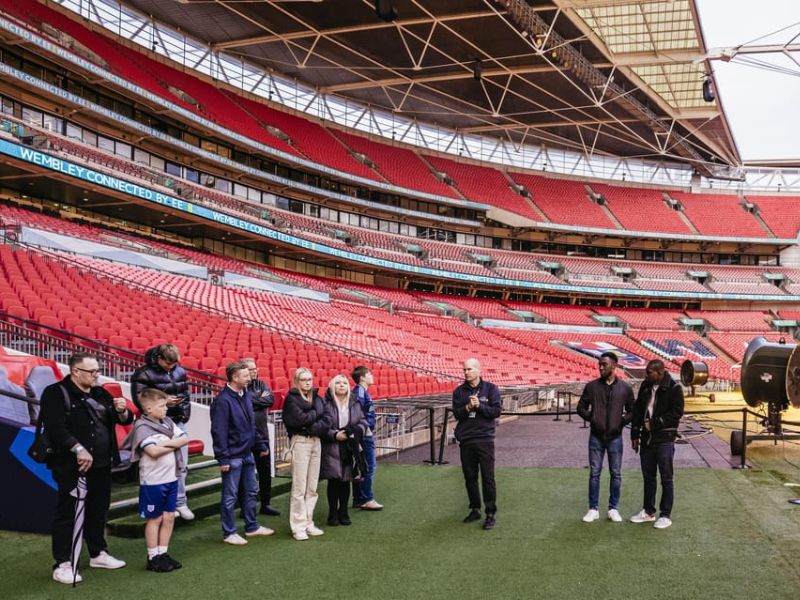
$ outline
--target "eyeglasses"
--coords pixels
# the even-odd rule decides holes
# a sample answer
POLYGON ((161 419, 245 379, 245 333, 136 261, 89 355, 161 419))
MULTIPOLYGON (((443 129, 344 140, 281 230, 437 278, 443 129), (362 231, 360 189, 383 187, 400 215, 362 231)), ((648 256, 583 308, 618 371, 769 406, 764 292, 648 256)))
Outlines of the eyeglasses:
POLYGON ((298 380, 300 381, 298 382, 313 382, 313 378, 302 378, 298 380))
POLYGON ((80 368, 78 367, 74 367, 76 370, 84 372, 89 374, 93 376, 101 374, 100 373, 100 369, 92 369, 92 370, 80 368))

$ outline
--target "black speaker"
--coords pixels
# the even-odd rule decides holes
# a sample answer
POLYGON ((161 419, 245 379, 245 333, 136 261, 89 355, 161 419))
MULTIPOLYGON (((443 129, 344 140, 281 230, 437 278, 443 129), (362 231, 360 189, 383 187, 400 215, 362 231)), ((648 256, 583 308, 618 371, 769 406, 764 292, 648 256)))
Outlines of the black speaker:
POLYGON ((392 22, 397 18, 398 14, 391 0, 375 0, 375 10, 378 18, 386 22, 392 22))
POLYGON ((704 101, 709 102, 714 102, 716 97, 712 81, 709 77, 703 82, 702 91, 704 101))

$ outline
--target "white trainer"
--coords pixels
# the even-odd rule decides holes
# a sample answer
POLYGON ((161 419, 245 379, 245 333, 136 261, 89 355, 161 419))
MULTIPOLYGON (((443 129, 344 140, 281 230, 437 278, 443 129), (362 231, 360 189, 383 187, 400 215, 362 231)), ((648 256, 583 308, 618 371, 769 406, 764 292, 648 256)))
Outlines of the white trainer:
POLYGON ((196 519, 194 513, 190 510, 188 506, 184 505, 176 507, 176 512, 179 517, 184 520, 189 521, 196 519))
POLYGON ((643 508, 641 511, 630 518, 631 523, 638 523, 653 522, 657 520, 655 514, 648 514, 643 508))
POLYGON ((246 537, 263 537, 270 536, 274 534, 274 530, 263 526, 259 526, 259 528, 251 532, 245 532, 246 537))
POLYGON ((235 545, 245 545, 248 543, 246 539, 242 538, 238 533, 233 533, 223 539, 223 542, 228 544, 235 545))
POLYGON ((109 555, 106 551, 102 551, 95 557, 90 559, 89 566, 95 568, 112 569, 119 569, 126 566, 126 562, 109 555))
POLYGON ((659 529, 664 529, 670 527, 672 523, 671 519, 667 517, 659 517, 654 523, 653 527, 659 529))
POLYGON ((293 535, 294 539, 298 541, 304 541, 309 539, 309 535, 305 532, 307 531, 299 530, 293 533, 293 535))
POLYGON ((324 533, 324 531, 317 527, 313 525, 306 529, 306 533, 310 536, 315 537, 322 536, 324 533))
POLYGON ((609 520, 616 523, 624 521, 617 509, 609 509, 607 515, 609 520))
POLYGON ((596 509, 589 509, 582 519, 584 522, 588 523, 593 522, 599 519, 599 511, 596 509))
MULTIPOLYGON (((65 584, 71 585, 73 582, 73 574, 71 562, 62 562, 53 572, 52 577, 54 581, 65 584)), ((78 573, 75 577, 75 583, 78 583, 82 581, 82 576, 78 573)))

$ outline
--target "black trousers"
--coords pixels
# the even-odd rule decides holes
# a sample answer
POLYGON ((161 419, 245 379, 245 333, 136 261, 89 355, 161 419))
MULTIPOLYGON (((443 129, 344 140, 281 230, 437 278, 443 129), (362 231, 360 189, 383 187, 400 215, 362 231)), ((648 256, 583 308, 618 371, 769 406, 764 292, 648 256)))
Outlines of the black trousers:
POLYGON ((258 478, 260 503, 262 508, 271 504, 271 457, 269 454, 262 457, 258 455, 261 453, 254 448, 253 453, 255 461, 258 478))
POLYGON ((343 516, 348 514, 348 504, 350 496, 350 482, 337 479, 329 479, 327 487, 327 497, 329 508, 329 517, 343 516))
MULTIPOLYGON (((92 468, 86 475, 87 490, 83 539, 91 557, 96 557, 99 553, 107 548, 105 537, 106 516, 110 503, 111 475, 111 466, 97 468, 92 468)), ((73 470, 53 469, 53 476, 58 486, 58 497, 54 517, 52 536, 52 551, 56 564, 71 561, 72 543, 76 499, 70 495, 76 485, 76 476, 73 470)))
POLYGON ((656 510, 655 504, 657 487, 657 472, 660 473, 662 491, 659 508, 659 516, 669 518, 673 507, 674 497, 673 460, 675 449, 674 442, 663 443, 641 446, 640 451, 640 459, 643 476, 644 492, 643 507, 648 514, 655 514, 656 510))
POLYGON ((486 514, 495 514, 496 510, 495 457, 494 440, 488 441, 468 442, 460 444, 460 455, 465 482, 469 500, 469 508, 480 510, 481 506, 481 496, 478 485, 478 476, 480 471, 483 499, 486 514))

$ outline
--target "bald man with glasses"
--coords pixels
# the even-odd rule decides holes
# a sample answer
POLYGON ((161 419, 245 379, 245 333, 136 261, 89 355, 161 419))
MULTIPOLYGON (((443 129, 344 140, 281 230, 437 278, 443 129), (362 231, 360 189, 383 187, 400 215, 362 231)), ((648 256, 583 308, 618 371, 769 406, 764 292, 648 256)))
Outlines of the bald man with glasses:
MULTIPOLYGON (((91 354, 77 353, 69 358, 69 374, 61 381, 48 386, 41 395, 42 422, 56 450, 47 463, 58 486, 58 496, 52 532, 52 549, 54 560, 53 580, 70 585, 73 581, 71 559, 72 537, 75 512, 75 498, 71 495, 80 476, 85 477, 87 488, 85 507, 84 538, 90 557, 89 566, 94 568, 117 569, 125 566, 125 562, 108 554, 104 533, 110 500, 111 468, 120 462, 115 432, 116 424, 128 425, 134 420, 124 398, 113 398, 110 393, 98 384, 100 372, 98 361, 91 354)), ((83 579, 78 575, 76 581, 83 579)))

